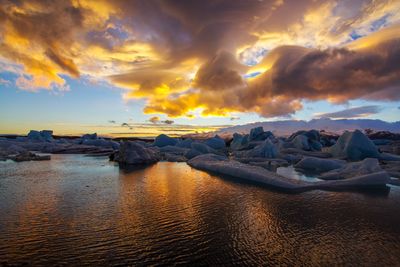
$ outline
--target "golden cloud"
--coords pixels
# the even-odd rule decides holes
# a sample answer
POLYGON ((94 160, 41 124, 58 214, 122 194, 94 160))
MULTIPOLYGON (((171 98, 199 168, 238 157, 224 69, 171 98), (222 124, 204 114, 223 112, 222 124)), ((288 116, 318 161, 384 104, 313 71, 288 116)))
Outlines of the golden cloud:
POLYGON ((87 75, 92 79, 102 79, 124 89, 124 100, 144 98, 147 102, 144 112, 148 114, 165 114, 171 117, 188 116, 229 116, 233 112, 255 112, 265 117, 284 116, 302 109, 302 101, 327 99, 332 102, 344 102, 350 99, 396 100, 400 98, 399 91, 400 75, 399 71, 400 1, 323 1, 303 0, 295 1, 259 0, 184 1, 170 0, 106 1, 72 0, 50 1, 14 1, 0 0, 0 61, 18 64, 24 67, 16 83, 21 89, 34 91, 40 89, 69 89, 62 75, 74 78, 87 75))

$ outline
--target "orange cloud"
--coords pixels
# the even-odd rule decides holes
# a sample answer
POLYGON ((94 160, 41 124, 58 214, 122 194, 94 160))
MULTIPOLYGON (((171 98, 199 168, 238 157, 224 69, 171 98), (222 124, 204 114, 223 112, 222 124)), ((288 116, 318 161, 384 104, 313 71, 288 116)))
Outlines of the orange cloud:
POLYGON ((123 89, 125 100, 142 98, 146 100, 145 114, 165 114, 171 117, 188 116, 229 116, 233 112, 255 112, 265 117, 290 115, 303 108, 302 101, 326 99, 336 103, 358 98, 381 100, 399 100, 399 63, 400 1, 323 1, 303 0, 295 1, 265 0, 178 1, 174 0, 118 1, 63 0, 59 1, 0 1, 0 62, 12 62, 23 67, 16 85, 25 90, 53 89, 68 90, 63 74, 75 78, 83 76, 107 81, 123 89), (258 72, 259 76, 245 79, 246 74, 258 72), (353 42, 352 36, 366 36, 353 42))

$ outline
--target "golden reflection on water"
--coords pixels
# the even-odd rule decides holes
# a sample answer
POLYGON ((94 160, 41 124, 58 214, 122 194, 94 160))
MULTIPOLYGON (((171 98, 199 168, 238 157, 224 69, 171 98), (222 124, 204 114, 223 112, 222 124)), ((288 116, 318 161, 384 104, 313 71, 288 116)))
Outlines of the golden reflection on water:
POLYGON ((116 264, 145 265, 201 262, 205 265, 222 265, 232 263, 247 265, 314 265, 353 262, 356 266, 371 263, 393 264, 400 261, 400 256, 394 253, 400 246, 399 232, 400 218, 392 215, 400 212, 400 191, 392 190, 389 196, 371 196, 354 193, 318 191, 292 195, 283 194, 223 177, 218 177, 193 169, 184 163, 161 162, 145 168, 122 169, 104 159, 75 156, 54 155, 50 162, 0 163, 0 258, 10 263, 31 263, 37 265, 52 265, 63 262, 75 265, 112 265, 116 264))
POLYGON ((205 187, 205 178, 209 178, 208 174, 197 171, 189 167, 184 163, 170 163, 166 162, 161 164, 157 164, 150 166, 145 169, 139 169, 130 171, 121 171, 119 176, 120 210, 125 214, 121 217, 128 218, 134 224, 145 224, 150 221, 151 222, 169 223, 166 221, 171 220, 171 213, 174 213, 174 221, 185 223, 185 227, 190 228, 192 232, 199 228, 199 222, 198 215, 201 214, 197 197, 199 188, 205 187), (148 211, 143 213, 137 212, 132 212, 132 208, 148 211), (188 223, 189 218, 198 218, 193 220, 188 223), (146 195, 146 201, 143 201, 143 195, 146 195))

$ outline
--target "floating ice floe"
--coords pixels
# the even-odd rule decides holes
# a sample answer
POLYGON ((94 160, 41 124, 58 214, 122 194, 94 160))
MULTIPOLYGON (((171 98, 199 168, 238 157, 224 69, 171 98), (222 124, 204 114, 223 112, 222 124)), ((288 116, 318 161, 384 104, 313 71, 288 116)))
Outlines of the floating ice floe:
POLYGON ((254 141, 263 141, 273 136, 272 132, 269 131, 265 132, 263 128, 264 127, 257 127, 250 130, 250 133, 248 138, 249 142, 254 141))
POLYGON ((299 131, 295 133, 293 133, 283 145, 283 148, 294 148, 307 151, 319 151, 322 149, 322 145, 320 142, 320 135, 318 131, 314 130, 309 130, 311 131, 299 131))
POLYGON ((48 155, 38 155, 32 152, 28 151, 23 151, 25 152, 18 153, 17 155, 9 156, 8 158, 17 162, 28 161, 37 161, 50 160, 52 156, 48 155))
POLYGON ((174 138, 172 138, 164 134, 159 134, 155 139, 153 145, 158 147, 162 147, 170 145, 171 146, 173 146, 177 144, 178 142, 178 140, 174 138))
POLYGON ((373 158, 367 158, 362 161, 358 162, 344 163, 340 168, 336 168, 324 173, 319 176, 320 179, 329 180, 347 179, 353 177, 370 174, 372 173, 381 172, 382 170, 377 159, 373 158))
POLYGON ((84 140, 94 140, 98 139, 97 133, 92 133, 94 134, 86 134, 82 135, 81 139, 84 140))
POLYGON ((362 160, 366 158, 379 158, 379 152, 377 148, 373 142, 359 130, 355 130, 354 132, 349 132, 347 131, 342 134, 337 141, 336 144, 330 147, 329 151, 334 157, 347 159, 353 161, 357 161, 362 160))
POLYGON ((233 139, 230 145, 230 148, 235 151, 235 150, 239 150, 243 149, 247 147, 249 141, 248 140, 249 135, 245 135, 243 136, 237 133, 234 133, 233 135, 233 139))
POLYGON ((217 150, 223 149, 227 148, 226 147, 225 141, 222 138, 217 135, 215 137, 207 139, 204 143, 210 147, 217 150))
POLYGON ((160 154, 158 149, 153 147, 145 147, 138 142, 130 141, 126 141, 121 144, 119 152, 114 156, 114 160, 120 163, 125 164, 140 165, 145 164, 149 164, 154 163, 160 160, 160 154))
POLYGON ((325 172, 341 168, 346 165, 346 161, 342 160, 334 159, 328 159, 312 157, 304 157, 304 158, 300 160, 297 164, 294 165, 295 168, 299 168, 304 170, 308 170, 316 172, 325 172))
POLYGON ((175 146, 178 147, 185 148, 189 148, 190 150, 191 146, 191 145, 193 141, 191 138, 189 138, 182 140, 178 140, 178 141, 175 146))
POLYGON ((189 150, 190 149, 176 146, 172 146, 168 145, 169 146, 160 147, 159 149, 161 156, 162 159, 167 161, 174 162, 182 162, 187 160, 184 156, 189 150))
POLYGON ((240 151, 234 153, 235 156, 240 157, 252 158, 256 157, 263 158, 276 158, 278 155, 278 149, 276 145, 272 143, 269 139, 267 139, 260 144, 254 148, 250 150, 240 151))
POLYGON ((230 145, 231 150, 236 151, 238 150, 251 149, 263 143, 263 141, 267 140, 268 139, 274 139, 274 136, 272 132, 268 131, 264 131, 263 127, 257 127, 250 130, 250 134, 242 135, 235 133, 233 135, 233 139, 230 145))
POLYGON ((224 153, 220 151, 214 149, 210 147, 204 143, 197 142, 193 142, 191 145, 191 149, 184 155, 187 159, 190 159, 200 155, 207 154, 224 155, 224 153))
POLYGON ((35 131, 37 130, 32 130, 28 133, 27 138, 30 141, 46 142, 50 142, 54 141, 52 134, 53 134, 53 131, 49 130, 35 131))
POLYGON ((297 192, 320 189, 325 190, 340 190, 349 188, 376 187, 383 187, 390 182, 390 176, 385 171, 377 172, 371 174, 363 175, 347 179, 335 181, 305 182, 307 181, 295 180, 281 176, 262 167, 244 164, 237 161, 229 160, 225 157, 212 154, 204 154, 196 157, 188 161, 188 164, 194 168, 222 175, 225 175, 274 187, 284 190, 293 192, 297 192))
POLYGON ((106 148, 111 148, 117 150, 119 149, 120 145, 119 143, 111 140, 99 139, 83 139, 81 143, 83 145, 94 146, 106 148))

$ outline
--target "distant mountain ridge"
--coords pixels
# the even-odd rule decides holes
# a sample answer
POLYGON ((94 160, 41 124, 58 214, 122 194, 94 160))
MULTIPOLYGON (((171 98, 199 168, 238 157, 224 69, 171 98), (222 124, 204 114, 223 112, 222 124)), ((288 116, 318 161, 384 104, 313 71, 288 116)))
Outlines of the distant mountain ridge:
POLYGON ((346 130, 353 130, 357 129, 362 130, 369 128, 375 131, 388 131, 396 133, 400 133, 400 121, 394 122, 386 122, 381 120, 363 119, 342 119, 334 120, 327 118, 323 118, 319 119, 313 119, 309 121, 297 120, 268 121, 262 122, 257 122, 243 125, 239 125, 220 129, 217 133, 223 135, 232 134, 236 132, 239 133, 249 133, 251 128, 262 126, 265 131, 271 131, 276 135, 289 135, 294 132, 300 130, 312 130, 310 129, 324 130, 328 132, 341 133, 346 130))

